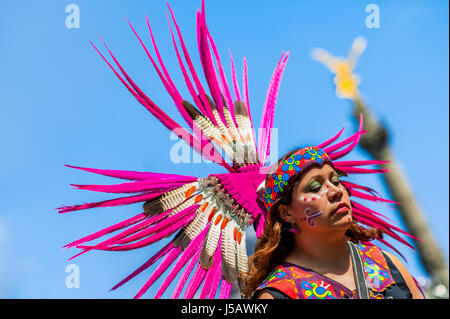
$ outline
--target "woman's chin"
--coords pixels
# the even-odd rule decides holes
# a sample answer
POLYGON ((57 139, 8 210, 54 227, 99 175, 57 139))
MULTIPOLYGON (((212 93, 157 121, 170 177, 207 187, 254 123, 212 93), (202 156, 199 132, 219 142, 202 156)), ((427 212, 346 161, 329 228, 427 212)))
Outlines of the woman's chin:
POLYGON ((338 213, 334 214, 333 219, 333 224, 338 227, 340 227, 347 228, 351 226, 353 222, 352 217, 351 211, 347 211, 346 213, 338 213))

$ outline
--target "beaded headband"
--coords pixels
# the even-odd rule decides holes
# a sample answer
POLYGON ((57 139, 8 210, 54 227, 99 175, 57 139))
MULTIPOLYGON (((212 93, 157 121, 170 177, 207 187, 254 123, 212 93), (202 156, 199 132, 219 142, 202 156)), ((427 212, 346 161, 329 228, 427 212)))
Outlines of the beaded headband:
POLYGON ((294 175, 301 172, 306 166, 311 166, 308 164, 316 163, 322 165, 326 161, 331 163, 331 161, 327 154, 321 149, 314 146, 310 146, 302 149, 294 153, 285 160, 283 162, 271 176, 267 183, 263 197, 264 197, 264 204, 268 210, 270 209, 278 195, 285 189, 288 184, 288 180, 294 175))

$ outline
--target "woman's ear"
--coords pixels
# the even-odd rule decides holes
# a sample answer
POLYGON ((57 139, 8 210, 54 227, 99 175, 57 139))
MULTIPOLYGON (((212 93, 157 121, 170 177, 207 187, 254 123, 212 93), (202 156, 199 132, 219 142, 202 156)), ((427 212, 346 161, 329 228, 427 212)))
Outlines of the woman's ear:
POLYGON ((291 224, 295 223, 294 219, 288 207, 289 206, 283 205, 285 204, 280 204, 279 209, 279 214, 281 219, 285 222, 289 224, 291 224))

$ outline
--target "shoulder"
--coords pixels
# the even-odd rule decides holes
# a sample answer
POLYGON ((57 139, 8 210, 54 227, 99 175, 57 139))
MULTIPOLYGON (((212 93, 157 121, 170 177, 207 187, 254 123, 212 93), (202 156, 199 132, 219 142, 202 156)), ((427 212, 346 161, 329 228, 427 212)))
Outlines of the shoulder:
POLYGON ((266 290, 262 290, 259 294, 257 298, 258 299, 275 299, 273 295, 266 290))
POLYGON ((396 256, 391 253, 382 250, 383 254, 384 254, 391 260, 394 265, 398 270, 402 276, 411 292, 412 295, 414 299, 422 299, 422 297, 417 286, 415 281, 405 266, 396 256))

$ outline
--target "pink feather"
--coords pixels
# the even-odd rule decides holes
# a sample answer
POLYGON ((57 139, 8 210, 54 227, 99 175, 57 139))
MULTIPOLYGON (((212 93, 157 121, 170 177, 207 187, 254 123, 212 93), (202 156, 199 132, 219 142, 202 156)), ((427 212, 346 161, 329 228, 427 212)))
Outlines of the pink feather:
POLYGON ((191 182, 193 180, 179 181, 150 181, 146 180, 134 182, 117 184, 113 185, 84 185, 70 184, 78 189, 85 190, 100 192, 113 193, 124 193, 157 192, 165 192, 173 190, 191 182))
POLYGON ((106 247, 102 246, 94 249, 102 250, 113 251, 125 251, 132 250, 144 247, 154 243, 166 237, 172 235, 176 231, 180 229, 188 224, 192 221, 195 216, 195 210, 200 206, 198 205, 192 206, 186 209, 190 212, 183 218, 171 225, 166 227, 165 229, 154 235, 134 243, 130 244, 115 246, 110 246, 106 247))
POLYGON ((102 175, 121 179, 132 180, 149 180, 153 179, 168 180, 189 180, 194 181, 198 178, 191 176, 186 176, 180 175, 159 173, 145 172, 130 171, 122 170, 111 170, 99 169, 80 167, 69 165, 64 165, 64 166, 102 175))
POLYGON ((191 273, 196 263, 199 259, 199 256, 201 251, 202 250, 198 249, 193 256, 184 270, 183 273, 181 277, 178 281, 171 298, 173 299, 177 299, 185 285, 187 280, 191 273))
POLYGON ((104 236, 105 235, 135 224, 141 221, 147 217, 147 215, 143 213, 142 213, 135 216, 101 230, 77 240, 64 246, 66 248, 74 247, 75 246, 86 242, 91 241, 104 236))
POLYGON ((171 14, 172 19, 176 28, 177 32, 184 55, 192 76, 197 89, 200 93, 200 98, 203 103, 208 114, 213 123, 217 124, 212 113, 212 110, 207 100, 205 91, 198 77, 193 64, 189 55, 186 47, 179 27, 176 21, 175 16, 173 11, 167 2, 167 5, 171 14))
POLYGON ((207 271, 201 267, 199 263, 198 262, 196 269, 193 276, 186 289, 183 299, 192 299, 197 291, 200 285, 204 279, 207 271))
POLYGON ((171 250, 174 248, 173 243, 171 240, 167 245, 166 245, 148 260, 142 265, 125 278, 120 282, 114 286, 111 290, 115 290, 145 270, 158 260, 160 258, 164 256, 171 250))
POLYGON ((192 257, 195 253, 200 250, 202 244, 207 232, 208 228, 207 226, 201 233, 194 238, 186 248, 180 258, 176 263, 169 274, 161 285, 154 298, 155 299, 159 299, 176 276, 182 268, 192 257))
POLYGON ((346 167, 353 166, 373 165, 380 165, 385 164, 391 162, 389 161, 369 160, 365 160, 361 161, 335 161, 332 163, 336 166, 346 167))
POLYGON ((270 148, 271 130, 273 126, 274 118, 275 107, 278 94, 279 88, 286 63, 289 56, 289 51, 285 56, 284 52, 277 66, 274 71, 269 88, 267 92, 266 99, 263 109, 263 115, 262 115, 260 128, 263 129, 262 135, 259 137, 258 142, 259 157, 262 164, 265 165, 266 159, 270 153, 270 148))
POLYGON ((339 138, 340 136, 343 132, 345 128, 345 125, 335 136, 318 145, 317 146, 317 147, 322 149, 329 145, 339 138))
POLYGON ((219 299, 228 299, 230 295, 232 286, 232 284, 227 282, 225 279, 222 279, 221 284, 221 288, 220 292, 219 299))
POLYGON ((220 79, 222 86, 222 94, 227 104, 232 118, 235 123, 234 108, 234 104, 226 78, 217 48, 213 39, 205 23, 205 27, 207 31, 207 35, 213 51, 213 53, 217 63, 219 71, 220 79))
POLYGON ((171 226, 180 220, 185 218, 189 216, 192 212, 193 207, 192 209, 185 209, 169 217, 162 220, 157 223, 153 223, 154 226, 145 228, 145 229, 131 236, 119 240, 114 244, 123 244, 132 242, 140 239, 152 234, 163 231, 167 227, 171 226))
POLYGON ((134 299, 139 299, 151 286, 167 269, 179 255, 181 251, 181 247, 176 247, 170 251, 166 256, 159 266, 156 269, 148 280, 135 296, 134 299))
POLYGON ((230 49, 230 58, 232 74, 233 87, 233 91, 235 96, 235 100, 241 101, 241 96, 237 79, 235 67, 232 56, 231 51, 230 49))
POLYGON ((223 112, 223 102, 222 97, 220 91, 218 79, 215 70, 208 42, 207 34, 207 30, 203 14, 197 11, 197 34, 198 38, 197 40, 199 48, 200 58, 201 63, 204 71, 205 78, 211 93, 212 98, 214 101, 220 117, 223 123, 226 123, 223 112))
POLYGON ((124 197, 108 200, 97 202, 77 205, 69 206, 62 206, 58 208, 59 213, 64 213, 81 210, 99 207, 111 207, 116 206, 127 205, 150 200, 157 197, 162 193, 154 193, 150 194, 139 195, 124 197))

